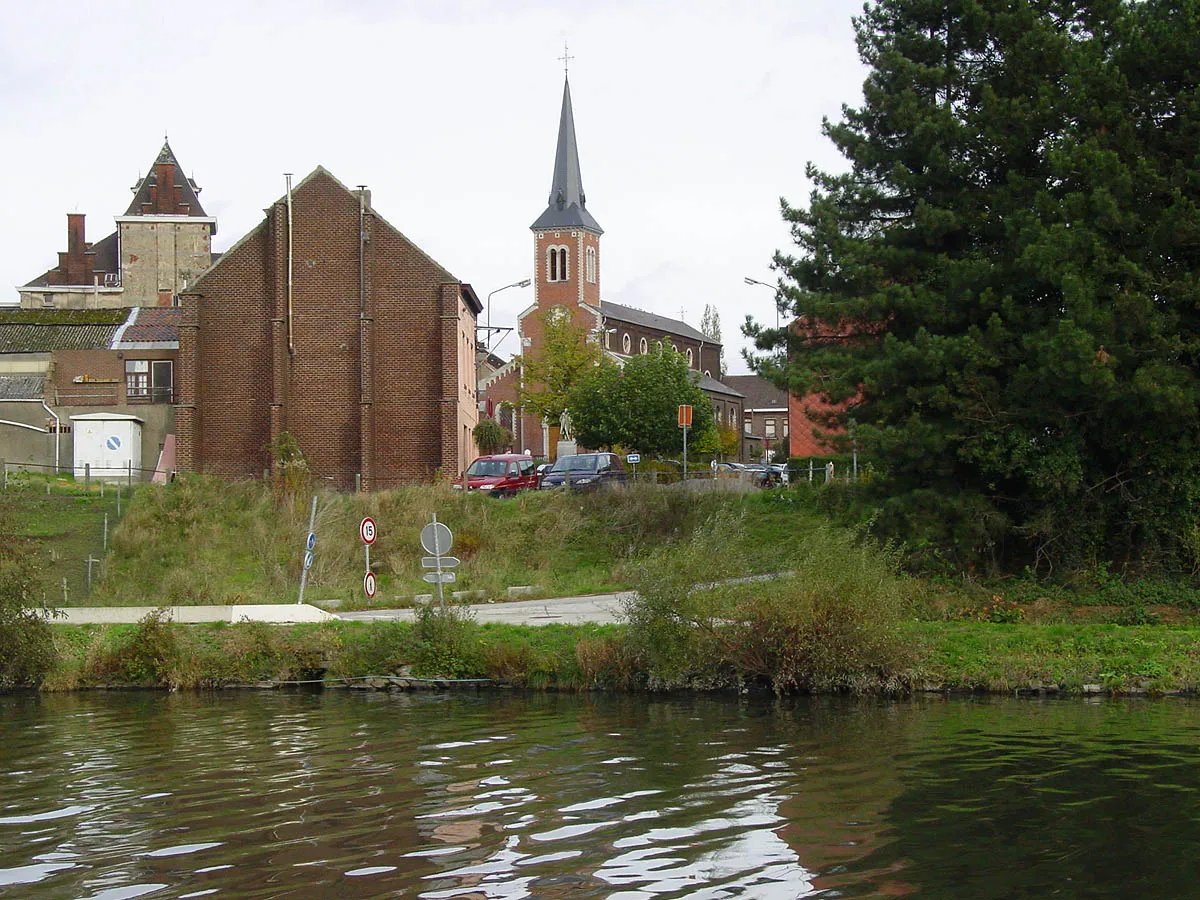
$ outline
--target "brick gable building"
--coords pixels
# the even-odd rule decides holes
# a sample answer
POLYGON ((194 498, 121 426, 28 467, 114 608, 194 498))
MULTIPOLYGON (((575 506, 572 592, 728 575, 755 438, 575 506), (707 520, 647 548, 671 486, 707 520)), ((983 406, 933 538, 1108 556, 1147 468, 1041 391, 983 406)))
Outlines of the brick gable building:
POLYGON ((476 454, 471 432, 477 421, 474 368, 476 317, 482 308, 473 290, 432 260, 372 208, 367 191, 351 191, 321 167, 268 209, 265 220, 233 246, 208 273, 180 295, 183 304, 176 414, 178 470, 203 471, 234 477, 261 475, 272 462, 271 448, 285 432, 294 436, 315 474, 341 489, 353 489, 359 476, 365 490, 430 479, 437 470, 456 477, 476 454))

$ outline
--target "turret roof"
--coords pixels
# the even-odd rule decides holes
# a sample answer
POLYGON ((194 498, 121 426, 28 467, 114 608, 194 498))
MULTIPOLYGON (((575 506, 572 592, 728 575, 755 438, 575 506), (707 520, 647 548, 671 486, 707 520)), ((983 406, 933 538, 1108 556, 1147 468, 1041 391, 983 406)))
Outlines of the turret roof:
POLYGON ((168 142, 164 140, 162 148, 146 175, 131 188, 135 195, 125 215, 134 216, 154 214, 187 215, 197 217, 207 217, 198 199, 201 189, 194 180, 184 175, 183 169, 168 142), (158 167, 164 164, 170 164, 174 170, 173 190, 159 191, 158 178, 158 167))

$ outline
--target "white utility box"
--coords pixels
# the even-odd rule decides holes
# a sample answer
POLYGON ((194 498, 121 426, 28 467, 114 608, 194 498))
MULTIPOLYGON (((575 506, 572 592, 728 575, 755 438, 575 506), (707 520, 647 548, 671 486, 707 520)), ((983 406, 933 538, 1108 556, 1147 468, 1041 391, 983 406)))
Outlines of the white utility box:
POLYGON ((126 478, 132 471, 133 480, 139 480, 142 463, 142 427, 145 421, 135 416, 110 413, 94 413, 71 416, 74 452, 74 475, 77 480, 85 479, 86 466, 90 466, 90 477, 94 479, 114 480, 126 478))

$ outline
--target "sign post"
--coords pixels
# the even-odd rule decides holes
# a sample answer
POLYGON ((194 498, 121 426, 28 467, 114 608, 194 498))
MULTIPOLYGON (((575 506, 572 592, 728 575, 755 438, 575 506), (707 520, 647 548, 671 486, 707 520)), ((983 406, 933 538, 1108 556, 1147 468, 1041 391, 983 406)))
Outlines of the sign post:
POLYGON ((307 579, 308 571, 311 567, 314 559, 313 552, 316 543, 315 520, 318 498, 314 495, 311 506, 309 528, 305 546, 306 546, 302 574, 299 589, 297 605, 303 604, 303 597, 307 579))
POLYGON ((368 600, 373 599, 376 592, 376 575, 371 571, 370 548, 377 536, 377 529, 374 520, 369 517, 364 517, 360 524, 360 537, 364 544, 365 558, 364 592, 368 600))
POLYGON ((455 582, 455 572, 443 570, 458 565, 459 559, 444 556, 453 546, 453 538, 450 529, 436 520, 436 514, 433 514, 431 523, 422 529, 420 537, 422 548, 434 556, 423 558, 423 565, 427 568, 435 568, 434 572, 426 573, 423 577, 424 581, 437 584, 438 588, 439 606, 444 608, 444 595, 443 584, 455 582))
POLYGON ((678 408, 678 425, 683 431, 683 480, 687 481, 687 436, 688 428, 692 425, 693 417, 693 409, 691 405, 680 405, 678 408))

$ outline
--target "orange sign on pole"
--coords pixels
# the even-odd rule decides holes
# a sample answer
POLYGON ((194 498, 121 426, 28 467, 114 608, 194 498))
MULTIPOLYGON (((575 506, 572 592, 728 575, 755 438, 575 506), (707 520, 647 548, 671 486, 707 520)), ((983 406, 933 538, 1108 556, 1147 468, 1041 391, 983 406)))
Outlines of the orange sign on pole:
POLYGON ((692 406, 688 405, 680 405, 678 408, 678 427, 683 428, 687 428, 692 426, 693 410, 692 406))

